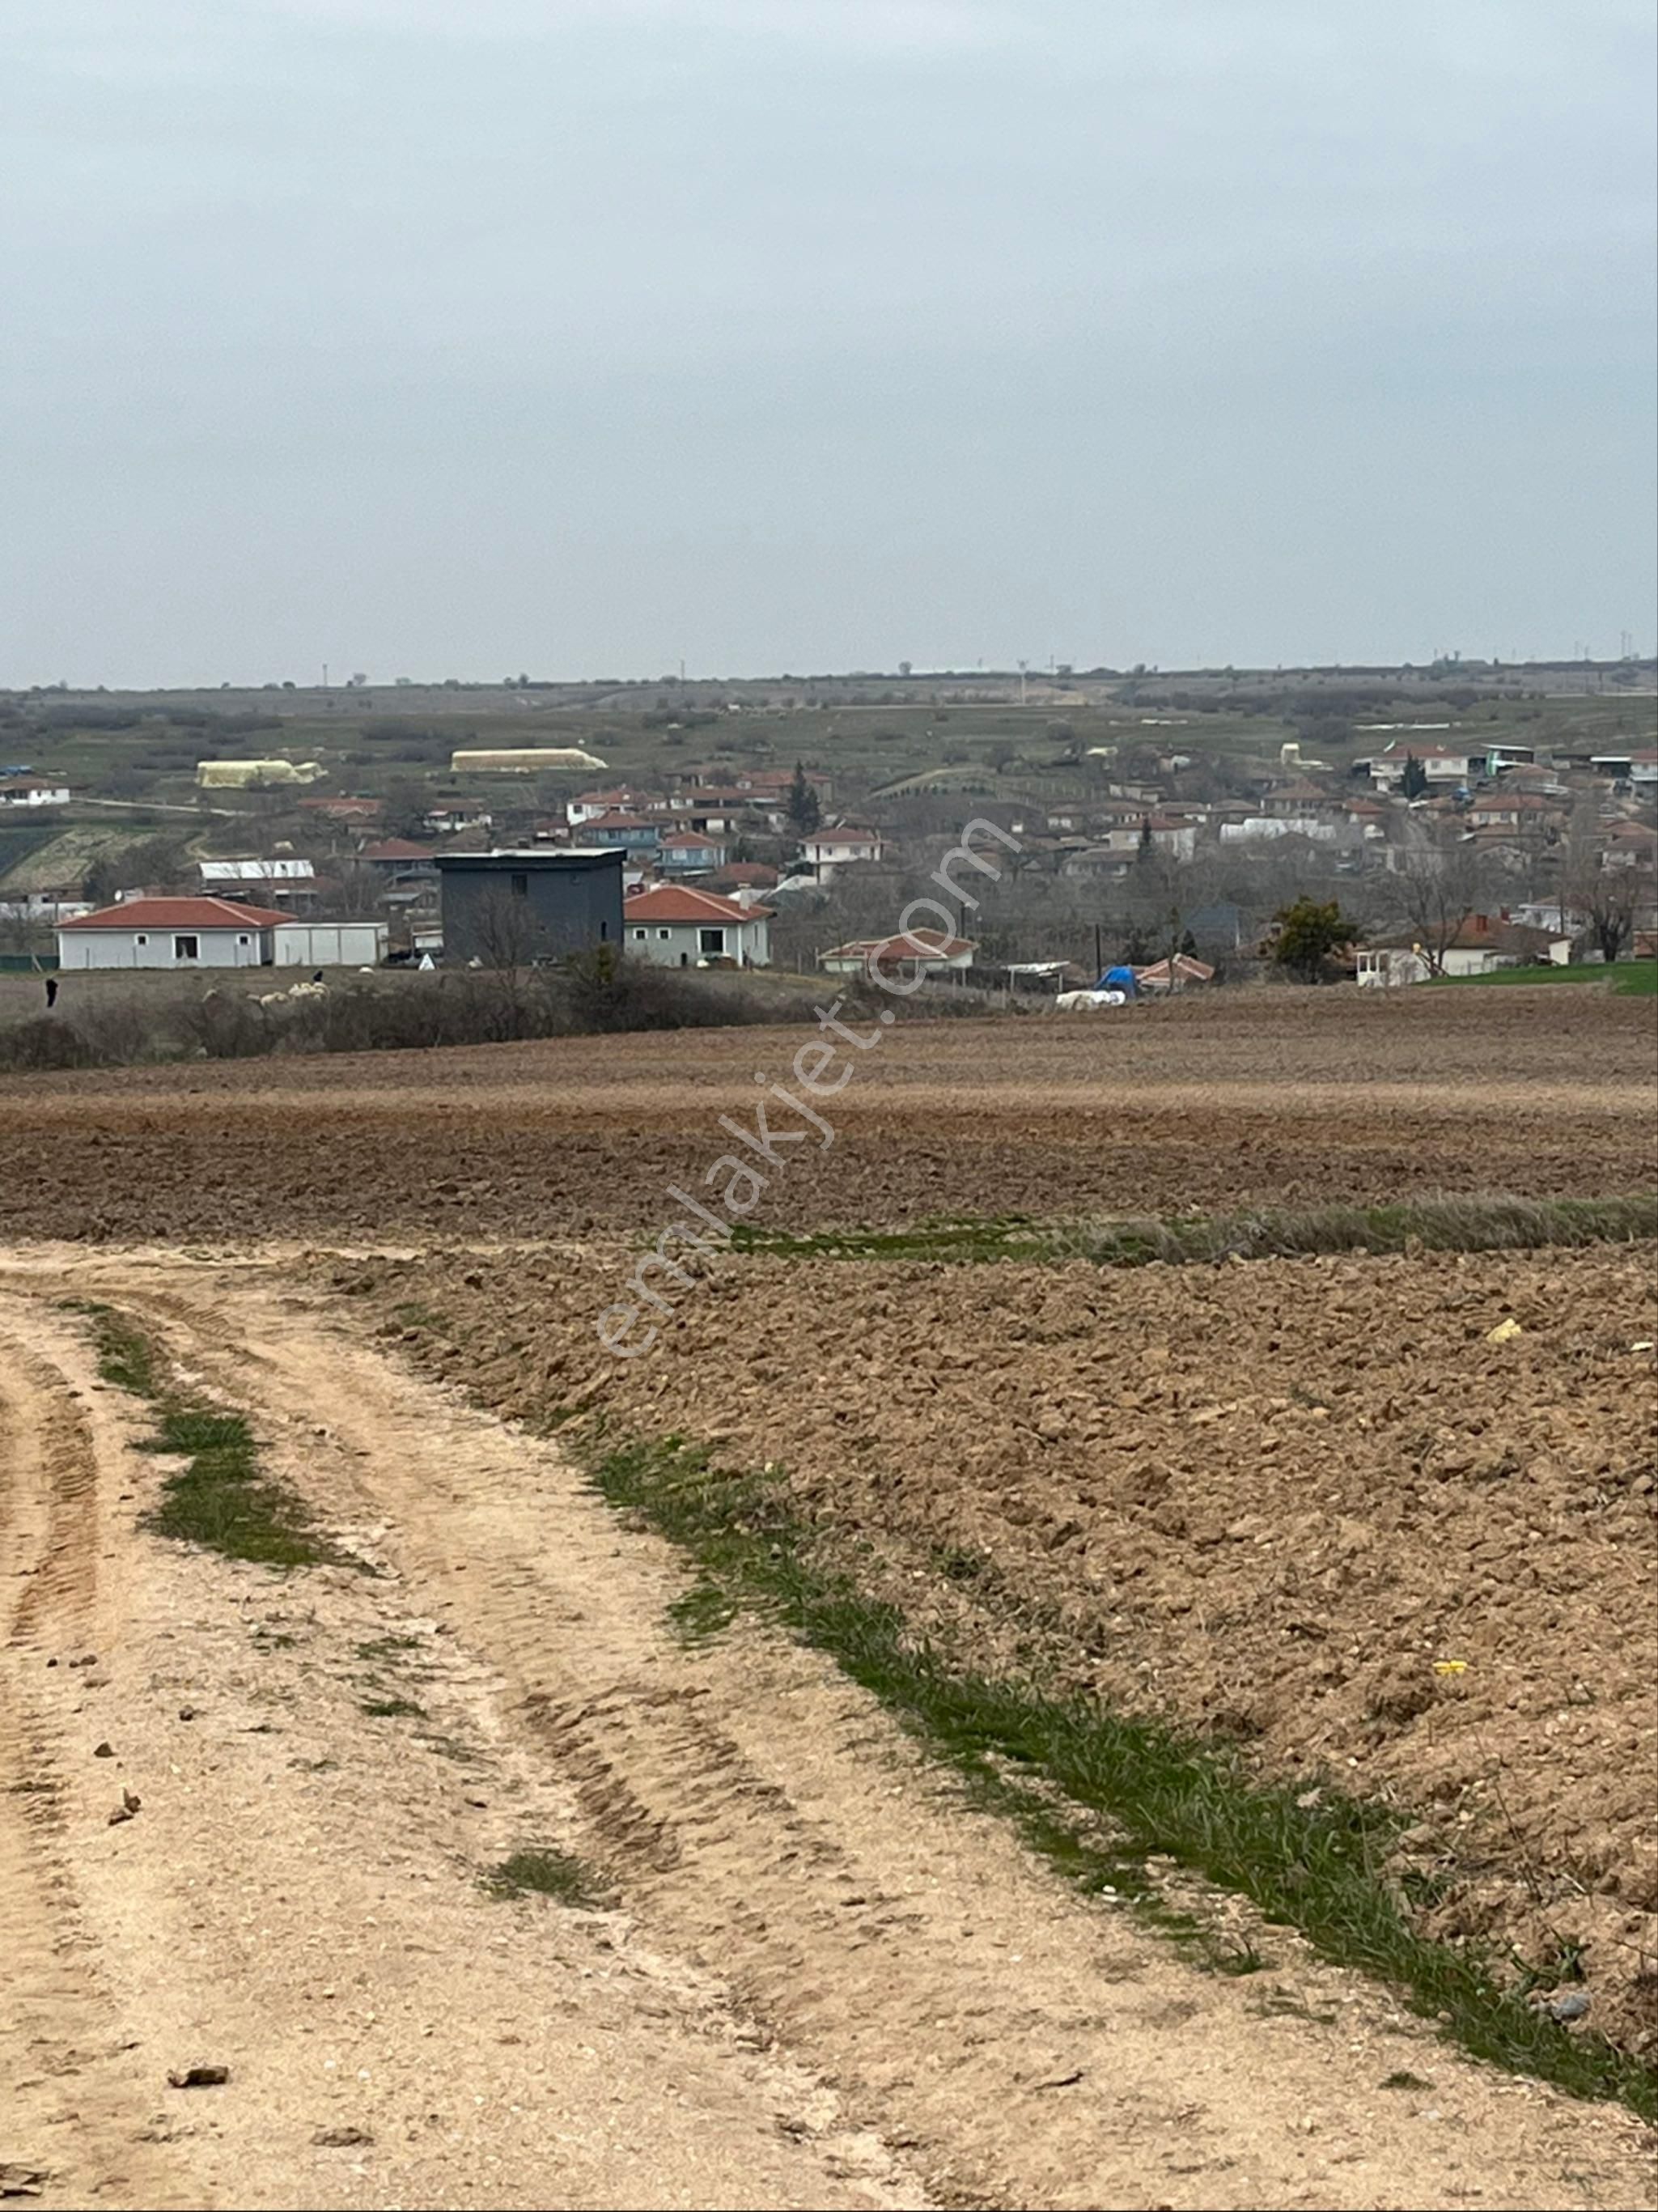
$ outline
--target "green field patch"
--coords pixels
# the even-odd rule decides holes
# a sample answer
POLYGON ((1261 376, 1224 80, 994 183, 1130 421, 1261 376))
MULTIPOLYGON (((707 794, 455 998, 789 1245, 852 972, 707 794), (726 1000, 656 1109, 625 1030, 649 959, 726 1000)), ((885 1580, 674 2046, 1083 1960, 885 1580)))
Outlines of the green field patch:
POLYGON ((1658 959, 1627 959, 1607 964, 1503 968, 1477 976, 1435 978, 1432 988, 1474 988, 1480 987, 1543 988, 1558 985, 1608 985, 1615 995, 1640 997, 1658 996, 1658 959))

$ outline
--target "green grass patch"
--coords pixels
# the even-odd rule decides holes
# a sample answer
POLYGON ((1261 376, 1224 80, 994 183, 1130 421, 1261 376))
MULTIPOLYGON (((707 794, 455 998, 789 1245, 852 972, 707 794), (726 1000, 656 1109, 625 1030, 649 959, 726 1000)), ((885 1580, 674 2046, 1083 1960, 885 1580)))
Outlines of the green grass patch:
POLYGON ((306 1510, 290 1491, 261 1474, 255 1439, 245 1416, 186 1406, 163 1405, 157 1430, 140 1448, 185 1459, 184 1468, 165 1479, 161 1500, 143 1524, 155 1533, 214 1550, 229 1559, 285 1568, 318 1564, 334 1556, 313 1532, 306 1510))
POLYGON ((1042 1224, 1011 1216, 926 1222, 902 1231, 856 1229, 800 1234, 740 1224, 732 1231, 731 1249, 793 1258, 979 1262, 1009 1260, 1046 1264, 1078 1259, 1102 1267, 1203 1263, 1345 1253, 1394 1255, 1422 1250, 1476 1251, 1582 1246, 1658 1237, 1658 1193, 1602 1198, 1537 1200, 1509 1195, 1450 1195, 1370 1206, 1331 1205, 1187 1217, 1133 1217, 1042 1224))
POLYGON ((89 1301, 68 1301, 64 1309, 87 1316, 91 1322, 100 1379, 137 1396, 152 1399, 160 1395, 162 1387, 162 1366, 150 1341, 121 1313, 108 1305, 89 1301))
POLYGON ((738 1609, 726 1590, 719 1583, 700 1578, 668 1604, 667 1615, 683 1640, 690 1645, 712 1641, 729 1625, 738 1609))
POLYGON ((316 1534, 301 1501, 260 1469, 257 1444, 246 1417, 211 1406, 174 1386, 165 1354, 125 1314, 106 1305, 82 1302, 72 1307, 90 1321, 102 1379, 152 1404, 156 1425, 138 1449, 184 1460, 183 1468, 166 1477, 159 1502, 142 1524, 155 1534, 216 1551, 228 1558, 286 1569, 341 1559, 316 1534))
POLYGON ((1434 978, 1435 988, 1500 987, 1527 988, 1581 984, 1610 985, 1615 995, 1644 997, 1658 995, 1658 959, 1625 959, 1609 964, 1533 967, 1502 969, 1476 976, 1434 978))
MULTIPOLYGON (((957 1666, 936 1644, 914 1635, 896 1607, 867 1595, 818 1552, 778 1478, 719 1468, 705 1449, 673 1437, 654 1442, 594 1443, 588 1464, 596 1488, 615 1506, 637 1514, 685 1550, 704 1583, 722 1590, 732 1606, 757 1609, 835 1661, 847 1674, 878 1697, 932 1754, 952 1768, 978 1802, 1014 1820, 1029 1843, 1083 1891, 1157 1902, 1146 1856, 1161 1854, 1254 1904, 1268 1922, 1293 1927, 1327 1960, 1380 1978, 1473 2053, 1588 2098, 1619 2098, 1646 2116, 1658 2118, 1658 2077, 1596 2035, 1574 2035, 1529 2007, 1479 1954, 1420 1936, 1385 1871, 1403 1819, 1391 1809, 1327 1791, 1307 1804, 1305 1776, 1280 1786, 1250 1774, 1236 1747, 1186 1735, 1163 1721, 1124 1716, 1083 1696, 1056 1696, 1030 1680, 994 1678, 957 1666)), ((1232 1971, 1254 1972, 1256 1953, 1247 1946, 1232 1971)))
POLYGON ((591 1869, 574 1856, 550 1846, 540 1846, 518 1851, 485 1875, 483 1884, 490 1895, 502 1899, 527 1894, 540 1895, 572 1909, 599 1909, 608 1901, 605 1887, 591 1869))

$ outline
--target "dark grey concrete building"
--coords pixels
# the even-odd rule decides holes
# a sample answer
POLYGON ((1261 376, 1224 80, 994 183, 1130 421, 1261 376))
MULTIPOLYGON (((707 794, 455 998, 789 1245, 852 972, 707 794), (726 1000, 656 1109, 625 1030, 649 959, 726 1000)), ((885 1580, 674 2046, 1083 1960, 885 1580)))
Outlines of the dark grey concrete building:
POLYGON ((607 942, 623 950, 623 853, 621 849, 562 851, 536 848, 438 856, 445 960, 454 964, 477 960, 491 968, 558 959, 607 942))

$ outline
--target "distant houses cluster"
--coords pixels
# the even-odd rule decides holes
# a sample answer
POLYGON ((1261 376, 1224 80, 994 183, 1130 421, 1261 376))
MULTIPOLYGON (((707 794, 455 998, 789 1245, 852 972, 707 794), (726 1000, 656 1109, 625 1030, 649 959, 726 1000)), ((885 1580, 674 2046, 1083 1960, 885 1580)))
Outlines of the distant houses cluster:
MULTIPOLYGON (((895 922, 930 850, 913 804, 920 778, 847 807, 821 767, 669 766, 653 780, 592 781, 550 811, 522 779, 554 769, 571 781, 604 763, 580 748, 462 749, 449 765, 478 781, 390 814, 381 796, 314 792, 315 763, 275 760, 203 761, 197 773, 202 791, 274 791, 287 837, 191 861, 188 879, 131 885, 98 901, 80 883, 35 884, 0 905, 0 916, 57 928, 65 967, 372 966, 389 957, 513 964, 609 943, 629 959, 677 968, 770 965, 780 923, 813 917, 811 957, 827 972, 985 980, 964 908, 958 928, 871 935, 879 885, 890 890, 895 922)), ((1550 872, 1590 835, 1600 868, 1625 871, 1647 926, 1658 920, 1658 749, 1552 756, 1525 743, 1480 739, 1448 722, 1368 726, 1378 744, 1339 771, 1285 742, 1275 762, 1206 782, 1199 754, 1142 746, 1130 771, 1108 746, 1079 757, 1066 796, 993 802, 994 823, 1028 869, 1092 899, 1212 862, 1229 896, 1181 899, 1181 928, 1133 961, 1139 987, 1154 992, 1203 981, 1258 947, 1270 905, 1247 915, 1231 883, 1298 866, 1321 880, 1374 878, 1373 909, 1423 847, 1476 857, 1497 892, 1468 911, 1430 961, 1407 928, 1353 949, 1347 970, 1369 987, 1577 954, 1583 921, 1550 872), (1534 903, 1552 885, 1552 913, 1534 903)), ((1015 945, 997 972, 1009 985, 1059 990, 1094 982, 1091 971, 1015 945)), ((0 776, 0 813, 35 814, 71 801, 66 784, 21 769, 0 776)), ((936 798, 932 829, 959 825, 981 803, 936 798)))

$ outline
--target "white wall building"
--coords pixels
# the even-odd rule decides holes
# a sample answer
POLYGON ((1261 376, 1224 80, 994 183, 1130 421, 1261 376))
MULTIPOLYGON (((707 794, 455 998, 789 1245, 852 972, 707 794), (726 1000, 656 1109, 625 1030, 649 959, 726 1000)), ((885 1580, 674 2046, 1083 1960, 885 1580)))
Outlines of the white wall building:
POLYGON ((1487 756, 1483 749, 1473 751, 1435 745, 1415 750, 1394 744, 1369 761, 1368 765, 1373 782, 1379 787, 1394 789, 1402 784, 1408 761, 1414 758, 1429 786, 1442 788, 1461 785, 1485 773, 1487 756))
POLYGON ((246 896, 260 897, 272 906, 305 906, 316 898, 315 869, 310 859, 292 856, 205 860, 197 864, 203 891, 216 896, 233 889, 246 896))
POLYGON ((71 793, 67 785, 34 778, 15 778, 0 782, 0 806, 7 809, 54 806, 69 804, 71 793))
POLYGON ((321 921, 287 919, 271 931, 274 965, 308 968, 378 966, 386 957, 388 937, 387 925, 372 921, 321 921))
POLYGON ((56 931, 60 965, 64 969, 195 969, 270 965, 274 961, 273 932, 292 918, 277 912, 215 897, 141 898, 129 900, 60 923, 56 931))
POLYGON ((851 825, 815 830, 802 840, 805 860, 820 869, 843 866, 858 861, 880 861, 884 848, 879 834, 872 830, 851 825))
POLYGON ((623 908, 623 943, 629 957, 670 967, 695 967, 708 963, 728 961, 744 967, 769 965, 768 924, 773 911, 765 906, 745 908, 732 900, 689 887, 672 885, 641 891, 625 899, 623 908))
POLYGON ((1309 817, 1261 816, 1222 823, 1219 831, 1220 842, 1226 844, 1256 842, 1266 842, 1288 836, 1298 836, 1320 843, 1336 843, 1343 835, 1341 825, 1309 817))

